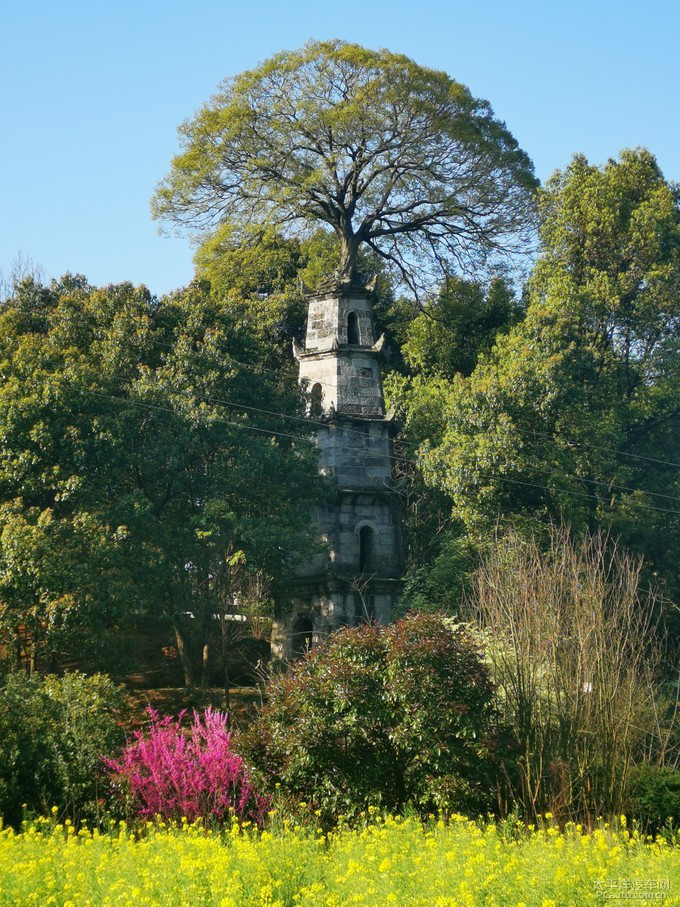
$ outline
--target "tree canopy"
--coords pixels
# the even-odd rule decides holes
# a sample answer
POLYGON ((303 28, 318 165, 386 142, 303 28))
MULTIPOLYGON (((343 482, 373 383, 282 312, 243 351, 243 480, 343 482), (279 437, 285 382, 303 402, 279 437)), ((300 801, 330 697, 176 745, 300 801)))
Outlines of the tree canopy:
POLYGON ((522 249, 530 219, 535 181, 532 164, 503 123, 495 118, 488 102, 473 97, 467 88, 444 73, 421 67, 407 57, 339 41, 311 42, 298 51, 279 53, 255 69, 226 80, 211 101, 179 128, 183 151, 174 158, 169 175, 158 187, 151 205, 156 218, 202 231, 226 222, 237 228, 276 226, 288 232, 304 233, 324 224, 339 240, 338 277, 342 283, 354 280, 359 249, 364 243, 390 265, 405 285, 416 295, 453 270, 479 265, 493 255, 522 249))
POLYGON ((223 588, 244 594, 253 575, 282 578, 313 548, 311 514, 321 491, 316 452, 303 417, 302 399, 294 384, 284 388, 276 375, 257 367, 262 358, 258 337, 198 284, 160 301, 130 284, 98 289, 89 286, 84 279, 70 277, 47 288, 27 281, 0 311, 0 633, 13 640, 20 625, 28 626, 47 654, 62 646, 73 652, 74 639, 103 642, 107 630, 135 610, 178 621, 189 611, 198 618, 218 612, 223 588), (236 563, 244 588, 235 590, 231 574, 236 563))
POLYGON ((542 251, 530 281, 526 319, 498 338, 492 352, 482 355, 472 375, 414 379, 404 397, 407 423, 423 443, 421 464, 428 482, 447 493, 471 534, 482 539, 501 515, 518 526, 565 520, 576 533, 606 526, 678 589, 678 577, 674 554, 680 534, 680 342, 680 207, 675 189, 667 183, 649 151, 626 151, 600 169, 579 156, 548 182, 540 197, 542 251))
POLYGON ((478 283, 457 279, 448 280, 437 297, 408 324, 402 351, 406 364, 414 374, 449 378, 455 374, 469 375, 473 371, 482 352, 489 352, 498 335, 520 320, 523 313, 505 281, 496 276, 487 288, 478 283))

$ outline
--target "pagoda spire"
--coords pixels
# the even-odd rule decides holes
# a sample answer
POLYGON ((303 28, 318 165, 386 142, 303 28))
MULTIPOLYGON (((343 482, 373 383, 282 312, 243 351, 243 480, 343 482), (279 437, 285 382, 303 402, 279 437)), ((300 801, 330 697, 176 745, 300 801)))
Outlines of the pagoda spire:
POLYGON ((374 289, 354 283, 343 284, 333 281, 308 298, 308 316, 304 348, 295 343, 292 351, 299 365, 299 381, 309 395, 311 418, 323 423, 316 434, 322 472, 333 480, 336 490, 335 501, 318 511, 319 536, 327 551, 299 569, 297 580, 291 584, 288 599, 277 604, 277 613, 272 636, 272 657, 286 662, 300 654, 302 645, 318 643, 336 628, 369 619, 387 623, 401 594, 402 561, 400 523, 393 492, 391 418, 386 415, 380 368, 385 337, 377 337, 373 309, 374 289))

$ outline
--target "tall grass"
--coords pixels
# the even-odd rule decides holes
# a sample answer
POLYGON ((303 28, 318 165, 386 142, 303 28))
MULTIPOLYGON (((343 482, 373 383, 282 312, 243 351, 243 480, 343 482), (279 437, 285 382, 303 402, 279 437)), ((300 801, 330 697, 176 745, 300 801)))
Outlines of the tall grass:
POLYGON ((659 601, 642 583, 642 562, 627 553, 603 533, 574 542, 565 529, 552 529, 545 545, 512 532, 497 536, 472 580, 464 612, 484 633, 501 719, 509 734, 514 758, 506 763, 500 786, 504 800, 511 806, 518 805, 529 820, 548 809, 565 820, 592 822, 600 815, 617 815, 629 809, 631 771, 638 765, 677 766, 680 755, 672 722, 677 718, 677 690, 666 719, 663 695, 663 641, 658 624, 659 601))

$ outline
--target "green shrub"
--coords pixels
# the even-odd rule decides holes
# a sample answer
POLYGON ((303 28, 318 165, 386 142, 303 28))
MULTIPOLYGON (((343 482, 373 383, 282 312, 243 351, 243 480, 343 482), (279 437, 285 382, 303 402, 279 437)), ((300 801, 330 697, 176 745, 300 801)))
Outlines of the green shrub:
POLYGON ((0 689, 0 814, 6 823, 16 825, 21 819, 22 807, 31 812, 47 813, 53 805, 58 806, 60 815, 77 820, 97 817, 105 786, 101 756, 113 753, 123 741, 124 733, 117 720, 122 703, 122 692, 106 675, 87 676, 73 672, 62 677, 29 677, 20 672, 9 676, 4 687, 0 689))
POLYGON ((245 742, 251 759, 264 778, 283 797, 307 802, 318 810, 324 823, 331 824, 339 813, 351 818, 371 805, 398 812, 408 805, 422 813, 453 810, 475 813, 490 806, 489 757, 492 746, 492 684, 475 646, 463 628, 454 629, 442 616, 421 614, 408 617, 386 628, 373 625, 339 631, 323 646, 310 652, 287 674, 273 680, 268 691, 268 702, 251 728, 245 742))
POLYGON ((631 779, 632 805, 632 812, 645 829, 656 832, 661 829, 669 820, 676 825, 680 822, 680 770, 655 766, 647 764, 639 767, 633 772, 631 779))

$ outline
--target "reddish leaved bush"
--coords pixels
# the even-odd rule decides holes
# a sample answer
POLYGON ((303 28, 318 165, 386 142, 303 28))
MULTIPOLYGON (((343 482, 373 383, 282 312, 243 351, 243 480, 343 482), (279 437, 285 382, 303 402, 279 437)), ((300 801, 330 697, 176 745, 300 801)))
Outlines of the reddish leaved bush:
POLYGON ((140 817, 160 816, 165 819, 175 820, 185 817, 190 821, 201 819, 223 820, 230 815, 262 825, 269 805, 268 799, 258 794, 250 781, 243 759, 232 750, 232 736, 227 727, 227 715, 208 708, 202 715, 194 710, 192 724, 186 730, 182 725, 184 712, 175 720, 170 717, 161 718, 153 709, 147 709, 151 720, 148 730, 135 732, 135 739, 124 747, 119 759, 105 759, 115 789, 124 797, 131 799, 134 812, 140 817))
POLYGON ((267 704, 244 737, 251 765, 257 766, 264 787, 278 789, 278 796, 305 802, 320 810, 322 822, 330 827, 338 814, 358 818, 371 804, 396 813, 409 806, 422 814, 460 812, 476 814, 494 807, 497 750, 500 744, 490 672, 470 631, 437 614, 413 614, 388 626, 368 625, 340 630, 295 663, 291 671, 273 679, 267 690, 267 704))

